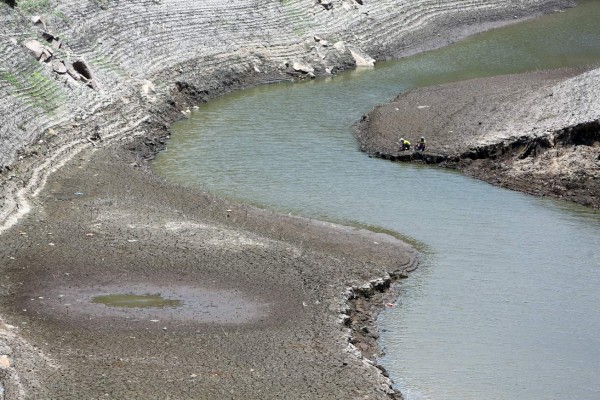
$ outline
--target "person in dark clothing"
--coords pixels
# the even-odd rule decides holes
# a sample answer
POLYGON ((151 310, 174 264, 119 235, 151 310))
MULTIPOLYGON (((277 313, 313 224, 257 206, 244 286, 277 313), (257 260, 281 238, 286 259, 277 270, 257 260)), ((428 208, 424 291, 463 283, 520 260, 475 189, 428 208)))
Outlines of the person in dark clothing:
POLYGON ((426 142, 424 137, 421 137, 417 144, 415 148, 418 151, 425 151, 426 147, 426 142))

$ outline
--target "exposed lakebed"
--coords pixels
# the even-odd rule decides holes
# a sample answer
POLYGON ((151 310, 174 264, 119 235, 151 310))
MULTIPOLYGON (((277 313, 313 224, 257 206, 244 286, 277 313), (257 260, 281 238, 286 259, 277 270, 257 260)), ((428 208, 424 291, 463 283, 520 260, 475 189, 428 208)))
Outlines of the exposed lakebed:
POLYGON ((419 270, 401 284, 400 302, 380 316, 381 343, 386 354, 381 360, 408 399, 500 399, 517 398, 538 399, 561 398, 596 399, 600 394, 600 338, 600 317, 597 306, 600 302, 600 216, 591 209, 503 190, 450 171, 370 159, 357 150, 350 126, 370 108, 410 88, 474 77, 583 65, 600 60, 600 3, 586 2, 578 8, 521 24, 477 35, 455 45, 366 70, 357 70, 331 79, 295 84, 270 85, 229 95, 204 105, 187 120, 175 125, 168 150, 160 154, 153 168, 161 175, 187 185, 200 185, 224 196, 306 216, 373 225, 407 234, 429 246, 419 270))
POLYGON ((82 318, 89 320, 107 318, 118 318, 122 320, 137 321, 141 323, 152 322, 182 321, 192 323, 242 324, 254 322, 268 315, 269 305, 246 296, 238 290, 227 290, 188 285, 172 285, 166 286, 147 283, 129 283, 121 285, 116 284, 73 287, 59 287, 45 290, 42 296, 30 298, 29 309, 55 315, 67 320, 82 318))

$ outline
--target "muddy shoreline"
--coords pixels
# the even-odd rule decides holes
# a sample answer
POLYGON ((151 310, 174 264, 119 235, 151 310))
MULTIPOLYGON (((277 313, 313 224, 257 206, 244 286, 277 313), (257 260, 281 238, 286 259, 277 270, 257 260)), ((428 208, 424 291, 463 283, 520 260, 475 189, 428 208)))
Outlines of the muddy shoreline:
MULTIPOLYGON (((478 79, 412 90, 399 96, 391 102, 377 107, 363 117, 354 129, 360 148, 371 156, 401 162, 413 162, 433 164, 462 171, 468 175, 495 185, 539 196, 549 196, 570 201, 596 209, 600 209, 600 120, 593 119, 571 125, 567 122, 543 126, 558 111, 553 102, 568 102, 560 89, 566 82, 597 73, 597 65, 584 68, 563 69, 478 79), (428 146, 425 152, 399 151, 396 141, 403 136, 414 143, 422 136, 426 137, 428 146), (545 106, 543 99, 551 99, 545 106)), ((565 114, 575 115, 577 107, 564 110, 565 114)), ((581 99, 588 99, 582 92, 581 99)))
MULTIPOLYGON (((2 324, 3 352, 12 360, 1 376, 6 398, 168 398, 326 398, 402 398, 374 361, 378 353, 374 320, 385 304, 397 294, 389 290, 394 280, 405 277, 417 264, 417 254, 410 246, 389 236, 277 214, 216 198, 205 192, 174 186, 151 174, 147 164, 169 139, 168 125, 185 114, 188 108, 230 91, 261 84, 306 76, 290 69, 271 73, 216 71, 210 76, 198 76, 193 74, 177 78, 174 86, 149 98, 133 88, 124 92, 120 102, 54 127, 61 135, 46 135, 43 142, 19 152, 20 161, 2 173, 4 196, 0 244, 4 250, 0 257, 5 276, 0 303, 7 325, 2 324), (126 291, 137 284, 168 285, 171 290, 194 281, 198 289, 233 290, 258 303, 272 305, 266 318, 230 325, 168 319, 155 322, 135 312, 127 318, 96 313, 83 315, 56 309, 67 304, 46 301, 58 292, 88 290, 91 284, 120 285, 126 291), (101 139, 89 139, 98 131, 101 139)), ((401 43, 396 50, 389 47, 372 53, 381 59, 396 56, 407 46, 401 43)), ((452 30, 457 38, 489 26, 470 21, 471 30, 452 30)), ((444 44, 435 40, 415 52, 444 44)), ((338 70, 354 67, 352 62, 338 64, 338 70)))

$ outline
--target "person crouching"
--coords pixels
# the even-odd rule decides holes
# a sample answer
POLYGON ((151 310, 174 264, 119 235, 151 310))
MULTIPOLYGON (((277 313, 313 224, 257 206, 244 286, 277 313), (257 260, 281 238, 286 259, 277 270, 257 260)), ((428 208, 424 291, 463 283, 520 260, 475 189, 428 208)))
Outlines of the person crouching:
POLYGON ((401 151, 410 150, 411 146, 411 143, 407 140, 403 138, 400 138, 398 142, 400 152, 401 151))

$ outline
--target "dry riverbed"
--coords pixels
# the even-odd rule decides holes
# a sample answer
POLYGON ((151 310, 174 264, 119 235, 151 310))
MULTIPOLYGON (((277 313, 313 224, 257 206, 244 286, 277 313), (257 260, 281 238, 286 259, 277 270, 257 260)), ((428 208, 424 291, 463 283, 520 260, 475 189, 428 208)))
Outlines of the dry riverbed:
POLYGON ((21 338, 9 341, 8 357, 18 359, 4 384, 10 399, 20 390, 29 398, 382 398, 400 396, 391 390, 389 381, 370 362, 377 352, 373 319, 384 303, 389 281, 368 282, 391 275, 402 276, 415 267, 415 250, 391 236, 263 211, 221 200, 202 192, 173 186, 136 165, 134 155, 120 144, 88 147, 50 178, 33 211, 0 237, 0 262, 4 265, 2 311, 11 326, 3 330, 21 338), (113 294, 155 294, 181 301, 182 306, 161 309, 113 308, 92 302, 93 296, 113 294), (349 298, 360 299, 355 307, 349 298))

